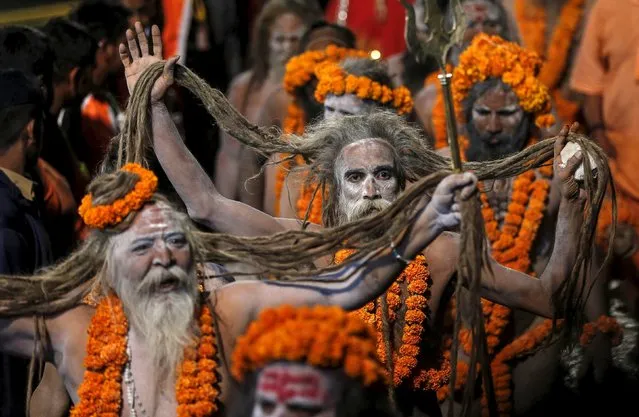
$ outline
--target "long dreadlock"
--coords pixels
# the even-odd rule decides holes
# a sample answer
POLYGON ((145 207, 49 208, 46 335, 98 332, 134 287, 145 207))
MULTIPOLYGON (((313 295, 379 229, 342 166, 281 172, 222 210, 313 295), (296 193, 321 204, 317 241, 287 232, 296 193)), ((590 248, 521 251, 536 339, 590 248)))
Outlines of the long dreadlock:
MULTIPOLYGON (((271 128, 261 128, 250 123, 231 106, 222 93, 210 87, 185 67, 177 66, 175 72, 175 82, 196 94, 221 128, 247 146, 267 157, 275 153, 286 154, 290 160, 298 155, 304 158, 310 173, 308 180, 317 184, 319 192, 330 192, 334 179, 327 154, 328 144, 340 140, 340 129, 338 125, 323 124, 306 136, 289 136, 282 140, 280 132, 271 128)), ((404 229, 401 224, 409 219, 404 213, 413 209, 417 201, 441 179, 452 172, 450 160, 434 152, 417 132, 405 124, 394 124, 400 127, 393 132, 384 132, 383 123, 375 123, 393 116, 369 115, 365 120, 371 127, 380 126, 379 133, 372 136, 384 139, 399 137, 407 144, 396 151, 402 160, 406 176, 411 181, 421 179, 401 195, 391 207, 374 217, 330 230, 330 248, 334 251, 342 247, 335 237, 348 238, 350 232, 357 233, 357 238, 366 237, 364 244, 350 240, 350 244, 370 250, 385 244, 390 236, 404 229), (378 231, 385 237, 381 240, 373 238, 378 231)), ((614 190, 606 157, 602 150, 585 136, 572 133, 568 139, 581 145, 584 157, 585 175, 583 185, 588 195, 583 215, 584 225, 577 240, 578 248, 577 259, 569 279, 565 280, 553 296, 557 314, 565 319, 563 329, 566 335, 580 328, 583 321, 583 308, 588 290, 586 280, 591 274, 589 262, 598 214, 607 189, 612 190, 614 206, 614 190), (597 176, 596 181, 591 168, 591 159, 595 161, 597 176)), ((472 309, 477 312, 470 321, 476 347, 481 347, 481 311, 479 303, 479 279, 481 266, 486 264, 487 252, 484 228, 481 220, 479 199, 473 199, 462 207, 463 218, 458 287, 464 284, 470 288, 472 309)), ((150 147, 151 137, 148 104, 151 88, 163 69, 163 63, 155 63, 137 82, 130 104, 128 122, 119 140, 119 166, 125 161, 145 162, 146 147, 150 147)), ((480 163, 470 162, 464 164, 464 170, 474 171, 479 180, 492 180, 512 177, 545 164, 553 158, 554 139, 548 139, 501 160, 480 163)), ((335 209, 329 202, 324 208, 325 222, 332 226, 336 224, 335 209)), ((319 255, 325 247, 298 246, 308 254, 319 255)), ((262 240, 262 250, 269 250, 273 241, 262 240)), ((342 120, 344 125, 355 121, 355 117, 342 120)), ((297 253, 291 261, 295 263, 300 259, 297 253)), ((609 248, 605 264, 612 254, 609 248)), ((470 365, 471 372, 475 374, 475 366, 470 365)), ((455 332, 454 348, 458 344, 455 332)), ((616 206, 612 212, 616 219, 616 206)))
MULTIPOLYGON (((283 232, 269 237, 250 238, 195 231, 192 235, 192 244, 199 262, 247 262, 265 274, 289 278, 314 276, 320 272, 338 270, 340 265, 331 265, 316 271, 298 268, 300 264, 308 263, 319 257, 333 254, 340 249, 355 249, 352 260, 359 260, 381 250, 402 235, 417 214, 416 207, 426 193, 452 172, 450 160, 432 151, 411 128, 404 126, 405 140, 412 145, 401 149, 398 155, 409 161, 406 178, 417 181, 400 195, 393 204, 375 216, 316 232, 304 230, 283 232)), ((0 277, 0 316, 52 313, 73 307, 88 293, 94 276, 103 264, 99 245, 89 239, 81 248, 60 264, 35 276, 27 277, 0 277), (86 270, 74 276, 74 264, 86 266, 86 270)), ((578 256, 570 277, 562 283, 554 298, 557 314, 565 318, 564 331, 580 328, 582 323, 590 256, 598 213, 607 188, 612 188, 610 172, 604 152, 584 135, 571 134, 570 140, 579 144, 583 150, 585 170, 584 187, 588 193, 584 216, 584 225, 578 238, 578 256), (596 182, 591 170, 590 157, 596 162, 598 176, 596 182)), ((175 81, 199 97, 209 112, 226 132, 265 156, 278 153, 303 156, 312 171, 314 166, 321 167, 325 143, 294 136, 281 140, 279 131, 253 126, 233 108, 222 93, 212 88, 185 67, 176 66, 175 81)), ((163 61, 149 67, 138 81, 130 101, 125 126, 117 141, 116 169, 131 161, 148 166, 147 155, 152 142, 149 99, 152 86, 163 70, 163 61)), ((479 211, 479 199, 475 198, 464 209, 464 214, 458 288, 464 280, 473 296, 473 309, 479 311, 479 275, 487 254, 483 225, 479 211)), ((463 169, 473 171, 480 181, 512 177, 546 164, 553 156, 554 139, 548 139, 501 160, 466 164, 463 169)), ((332 172, 320 169, 313 173, 321 188, 330 185, 332 172)), ((471 321, 476 346, 481 346, 481 314, 471 321)), ((116 198, 109 198, 102 204, 107 204, 116 198)), ((473 353, 473 363, 479 356, 473 353)), ((474 372, 475 366, 471 363, 470 369, 474 372)), ((616 218, 616 205, 612 213, 616 218)))

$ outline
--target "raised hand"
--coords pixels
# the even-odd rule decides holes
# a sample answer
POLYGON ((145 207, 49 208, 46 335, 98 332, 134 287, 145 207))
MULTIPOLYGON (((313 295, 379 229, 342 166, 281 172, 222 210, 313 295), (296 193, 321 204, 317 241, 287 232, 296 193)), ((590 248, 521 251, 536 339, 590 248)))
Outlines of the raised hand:
MULTIPOLYGON (((135 33, 130 29, 126 30, 127 45, 121 43, 119 47, 120 58, 124 66, 127 85, 130 95, 133 91, 136 83, 143 72, 154 63, 162 61, 162 48, 161 33, 158 26, 153 25, 151 30, 152 36, 153 53, 150 52, 149 45, 143 26, 140 22, 135 22, 135 33)), ((163 73, 154 84, 151 94, 151 103, 155 103, 161 101, 169 87, 174 83, 174 67, 180 56, 175 56, 166 61, 163 73)))
POLYGON ((585 201, 586 193, 584 189, 580 187, 575 178, 575 173, 579 167, 583 160, 583 153, 581 150, 576 153, 567 161, 562 161, 561 153, 568 142, 569 136, 574 133, 578 128, 578 124, 574 122, 570 128, 564 126, 561 131, 558 138, 555 143, 554 150, 554 172, 561 183, 561 192, 562 198, 573 201, 578 200, 585 201))
POLYGON ((477 179, 475 175, 471 173, 465 173, 463 174, 454 174, 450 175, 440 182, 434 192, 425 212, 429 212, 429 218, 434 218, 435 226, 442 231, 457 228, 461 222, 460 202, 467 200, 473 196, 477 191, 477 179))

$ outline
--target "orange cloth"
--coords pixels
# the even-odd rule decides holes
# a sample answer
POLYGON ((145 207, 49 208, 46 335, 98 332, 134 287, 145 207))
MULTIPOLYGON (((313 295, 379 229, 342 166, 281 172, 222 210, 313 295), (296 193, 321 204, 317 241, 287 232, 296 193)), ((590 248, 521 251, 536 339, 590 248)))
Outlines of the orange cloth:
MULTIPOLYGON (((381 20, 376 16, 377 0, 350 0, 348 7, 346 26, 356 34, 359 49, 368 50, 379 50, 384 58, 403 52, 406 48, 404 38, 405 10, 399 0, 385 0, 386 16, 381 20)), ((336 22, 339 9, 340 0, 329 0, 326 8, 325 17, 328 22, 336 22)))
POLYGON ((105 155, 111 139, 118 133, 117 116, 109 103, 91 94, 84 99, 81 109, 81 132, 85 142, 86 152, 80 157, 86 165, 89 173, 94 174, 105 155))
POLYGON ((571 86, 574 90, 589 95, 601 95, 603 99, 603 119, 606 126, 606 133, 617 154, 610 162, 616 186, 638 204, 635 209, 639 210, 639 176, 635 168, 639 162, 639 82, 636 78, 637 66, 637 54, 639 50, 639 0, 599 0, 591 11, 572 75, 571 86))
POLYGON ((193 10, 193 0, 162 0, 162 7, 164 18, 164 24, 162 30, 163 53, 165 60, 176 55, 181 55, 180 62, 185 62, 186 48, 193 10))
MULTIPOLYGON (((37 174, 41 183, 43 192, 44 208, 43 218, 47 232, 51 235, 51 239, 55 246, 64 246, 64 248, 54 247, 54 249, 65 251, 71 248, 75 241, 83 240, 86 236, 88 231, 77 212, 77 204, 74 198, 70 185, 66 179, 48 163, 41 158, 38 158, 36 169, 37 174)), ((62 253, 55 253, 59 256, 62 253)))

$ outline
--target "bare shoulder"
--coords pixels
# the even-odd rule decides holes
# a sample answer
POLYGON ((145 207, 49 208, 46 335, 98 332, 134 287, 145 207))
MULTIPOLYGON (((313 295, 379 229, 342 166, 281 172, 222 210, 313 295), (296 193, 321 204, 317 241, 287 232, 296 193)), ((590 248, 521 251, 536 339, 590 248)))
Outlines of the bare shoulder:
MULTIPOLYGON (((51 316, 47 319, 47 326, 54 348, 58 349, 57 346, 67 346, 86 339, 86 335, 92 319, 95 313, 95 308, 83 304, 58 314, 51 316)), ((84 349, 85 344, 81 344, 81 348, 84 349)))
POLYGON ((264 102, 262 110, 258 118, 258 124, 262 126, 270 126, 274 125, 281 126, 286 116, 288 106, 293 100, 281 86, 270 93, 264 102))
POLYGON ((234 102, 237 101, 239 97, 242 97, 248 87, 249 83, 253 73, 249 70, 241 73, 232 79, 229 87, 228 94, 229 98, 233 104, 238 104, 234 102))

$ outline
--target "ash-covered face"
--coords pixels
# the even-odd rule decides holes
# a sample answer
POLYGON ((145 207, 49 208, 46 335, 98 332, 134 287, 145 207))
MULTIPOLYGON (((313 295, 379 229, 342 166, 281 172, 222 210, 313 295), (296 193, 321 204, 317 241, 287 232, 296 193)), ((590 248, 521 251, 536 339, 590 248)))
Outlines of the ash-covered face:
POLYGON ((115 237, 108 257, 109 281, 113 289, 119 297, 132 327, 146 341, 159 376, 171 380, 182 358, 184 347, 193 341, 194 330, 194 312, 198 302, 197 278, 194 272, 192 254, 183 225, 179 220, 176 212, 165 204, 159 203, 143 208, 126 231, 115 237))
POLYGON ((470 143, 466 154, 469 160, 478 161, 494 160, 519 151, 523 148, 530 134, 530 119, 523 110, 515 93, 508 87, 498 84, 481 95, 472 105, 471 119, 467 126, 470 143))
POLYGON ((331 94, 328 94, 325 99, 324 104, 324 119, 328 120, 344 116, 366 114, 371 113, 377 107, 374 102, 365 100, 362 99, 353 94, 344 94, 339 96, 331 94))
POLYGON ((361 140, 344 147, 337 159, 335 169, 336 180, 339 188, 339 197, 340 223, 350 222, 376 213, 389 206, 396 198, 400 190, 400 185, 393 151, 388 143, 380 139, 372 138, 361 140))
POLYGON ((296 52, 298 48, 300 40, 306 28, 302 20, 296 15, 292 13, 285 13, 278 17, 273 23, 270 28, 269 47, 269 63, 271 67, 282 70, 287 62, 296 52))
POLYGON ((468 26, 464 34, 464 45, 469 45, 473 38, 480 33, 485 33, 489 35, 501 35, 504 30, 503 21, 504 16, 501 15, 501 11, 493 2, 486 0, 466 0, 462 5, 468 24, 468 26))
POLYGON ((186 234, 176 216, 174 210, 163 204, 159 203, 152 205, 146 206, 136 217, 129 228, 117 237, 113 249, 113 254, 116 264, 112 265, 120 277, 136 285, 154 295, 159 296, 173 292, 184 287, 186 283, 178 280, 168 278, 159 282, 148 282, 144 280, 149 276, 157 274, 161 275, 171 271, 178 270, 184 273, 191 272, 193 265, 191 250, 187 241, 186 234))
POLYGON ((321 370, 305 364, 287 363, 275 363, 267 366, 261 370, 258 376, 252 417, 334 417, 336 413, 336 395, 340 387, 334 372, 321 370))

